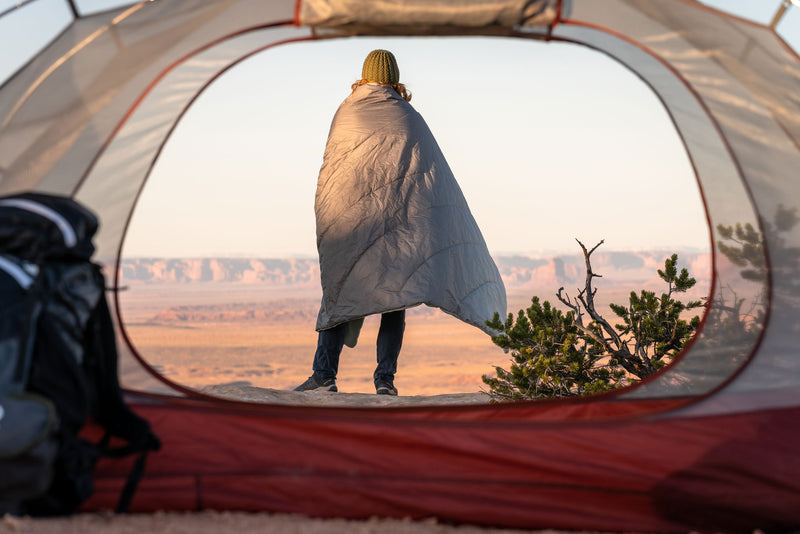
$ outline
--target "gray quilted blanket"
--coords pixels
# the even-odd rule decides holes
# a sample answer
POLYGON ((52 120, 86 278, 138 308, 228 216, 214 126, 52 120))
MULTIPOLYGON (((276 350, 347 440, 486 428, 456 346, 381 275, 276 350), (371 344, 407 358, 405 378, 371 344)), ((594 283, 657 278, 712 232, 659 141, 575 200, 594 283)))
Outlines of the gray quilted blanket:
POLYGON ((496 311, 504 318, 506 311, 506 293, 501 277, 463 195, 437 143, 422 117, 390 87, 376 84, 359 86, 340 106, 333 120, 319 176, 315 202, 317 237, 323 297, 316 327, 318 331, 373 314, 408 308, 422 304, 435 307, 489 333, 485 323, 496 311))

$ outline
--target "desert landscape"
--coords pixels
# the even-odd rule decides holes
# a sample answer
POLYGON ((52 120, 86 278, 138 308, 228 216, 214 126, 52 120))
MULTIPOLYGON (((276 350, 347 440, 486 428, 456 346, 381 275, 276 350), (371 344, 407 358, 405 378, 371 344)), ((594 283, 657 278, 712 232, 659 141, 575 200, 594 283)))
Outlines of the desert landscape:
MULTIPOLYGON (((128 338, 150 365, 173 382, 212 394, 264 401, 277 400, 276 393, 290 390, 309 377, 316 341, 315 322, 321 295, 318 263, 312 259, 253 259, 233 258, 165 259, 124 259, 120 269, 120 313, 128 338), (276 392, 271 396, 262 394, 266 391, 276 392)), ((421 306, 408 310, 406 332, 395 383, 402 397, 438 397, 441 402, 487 402, 481 375, 494 373, 494 366, 508 367, 509 358, 485 333, 438 310, 421 306)), ((509 311, 514 313, 528 306, 533 295, 555 303, 555 294, 560 286, 574 299, 586 276, 581 253, 570 256, 549 257, 503 256, 496 259, 508 293, 509 311)), ((595 279, 600 307, 612 317, 608 302, 625 303, 630 289, 664 290, 656 272, 669 252, 597 252, 593 257, 593 269, 603 277, 595 279)), ((379 316, 366 319, 357 347, 343 350, 337 383, 340 392, 375 396, 372 381, 379 316)), ((699 281, 689 297, 698 299, 708 294, 710 275, 710 257, 704 253, 682 252, 679 259, 699 281)))

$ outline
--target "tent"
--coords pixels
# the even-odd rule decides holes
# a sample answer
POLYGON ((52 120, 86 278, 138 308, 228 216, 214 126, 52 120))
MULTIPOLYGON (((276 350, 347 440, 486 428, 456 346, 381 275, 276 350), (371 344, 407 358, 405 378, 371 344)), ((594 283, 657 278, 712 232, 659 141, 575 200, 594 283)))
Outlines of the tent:
MULTIPOLYGON (((72 3, 72 22, 0 87, 0 194, 31 190, 69 195, 97 212, 103 224, 96 240, 98 260, 113 268, 117 264, 127 223, 149 172, 176 123, 203 88, 237 62, 268 48, 296 41, 359 35, 493 35, 577 43, 607 54, 636 73, 659 97, 678 131, 697 177, 713 238, 712 294, 700 334, 674 364, 637 387, 609 395, 572 400, 464 406, 372 409, 260 405, 212 399, 166 382, 141 358, 118 325, 122 366, 142 371, 126 385, 133 408, 153 423, 165 446, 151 458, 131 511, 227 509, 299 513, 321 517, 435 517, 449 521, 512 527, 618 531, 785 530, 800 529, 800 457, 794 440, 800 438, 800 262, 800 229, 788 223, 800 202, 800 58, 771 28, 716 11, 693 0, 508 0, 373 2, 358 0, 208 0, 159 0, 84 16, 72 3), (722 228, 750 224, 756 237, 745 260, 731 256, 722 228), (736 294, 762 294, 758 309, 745 316, 737 304, 736 294)), ((130 466, 108 461, 98 466, 96 495, 86 504, 87 511, 112 506, 130 466)), ((1 15, 13 16, 32 2, 24 2, 1 15)))

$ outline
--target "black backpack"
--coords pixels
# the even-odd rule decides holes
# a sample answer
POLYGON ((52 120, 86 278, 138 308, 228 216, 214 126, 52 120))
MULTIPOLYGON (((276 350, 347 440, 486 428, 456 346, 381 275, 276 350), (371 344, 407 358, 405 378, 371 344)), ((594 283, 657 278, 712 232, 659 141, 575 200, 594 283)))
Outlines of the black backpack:
POLYGON ((116 341, 105 292, 105 279, 99 266, 89 261, 95 249, 91 240, 99 224, 93 213, 68 197, 34 193, 0 197, 0 474, 0 512, 44 516, 72 514, 93 493, 93 468, 100 455, 118 457, 136 453, 140 454, 118 503, 117 512, 126 511, 143 471, 147 453, 161 447, 148 422, 131 411, 124 401, 118 380, 116 341), (90 417, 107 432, 99 443, 92 443, 78 436, 90 417), (108 447, 112 436, 125 441, 127 445, 115 448, 108 447))

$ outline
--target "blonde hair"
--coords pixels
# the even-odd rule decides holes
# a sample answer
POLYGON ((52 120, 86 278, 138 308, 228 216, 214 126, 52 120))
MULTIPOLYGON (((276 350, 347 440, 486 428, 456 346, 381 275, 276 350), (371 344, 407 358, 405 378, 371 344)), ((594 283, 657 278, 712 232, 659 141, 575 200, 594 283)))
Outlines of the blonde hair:
MULTIPOLYGON (((412 96, 411 92, 407 90, 404 84, 400 83, 380 83, 382 85, 390 85, 406 102, 410 102, 412 96)), ((378 83, 380 82, 371 82, 365 79, 361 79, 352 84, 351 89, 353 92, 358 87, 365 84, 370 83, 378 83)))

